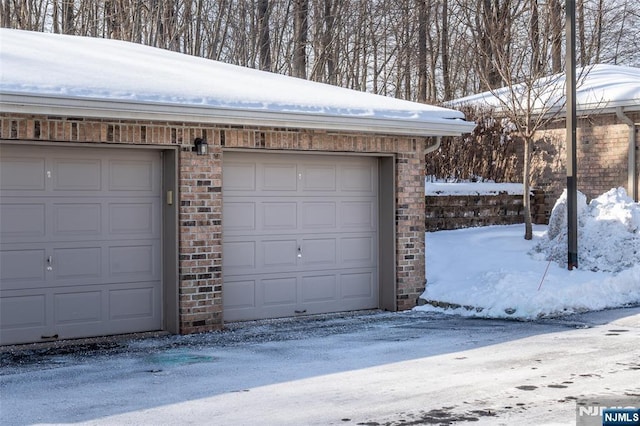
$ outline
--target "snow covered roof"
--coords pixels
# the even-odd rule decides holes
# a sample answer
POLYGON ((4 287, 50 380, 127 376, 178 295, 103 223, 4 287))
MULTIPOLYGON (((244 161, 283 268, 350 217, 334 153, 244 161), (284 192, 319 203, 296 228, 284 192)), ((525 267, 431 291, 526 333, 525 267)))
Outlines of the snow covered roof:
POLYGON ((223 124, 270 126, 426 136, 455 135, 471 131, 475 124, 464 121, 464 115, 458 111, 371 94, 228 64, 123 41, 6 29, 0 29, 0 111, 7 112, 75 115, 108 118, 126 118, 207 122, 223 124))
MULTIPOLYGON (((610 112, 621 106, 626 111, 640 110, 640 68, 600 64, 596 65, 576 70, 577 81, 576 96, 576 107, 578 112, 610 112)), ((562 107, 561 115, 565 115, 564 101, 566 92, 565 85, 565 74, 559 74, 538 80, 532 84, 532 107, 533 111, 539 111, 552 107, 551 111, 556 112, 558 107, 562 107)), ((511 103, 509 87, 503 87, 492 92, 489 91, 453 100, 447 104, 453 107, 468 104, 478 104, 493 107, 499 110, 502 106, 498 98, 511 103)), ((522 107, 526 107, 527 91, 525 85, 515 85, 514 91, 522 107)))

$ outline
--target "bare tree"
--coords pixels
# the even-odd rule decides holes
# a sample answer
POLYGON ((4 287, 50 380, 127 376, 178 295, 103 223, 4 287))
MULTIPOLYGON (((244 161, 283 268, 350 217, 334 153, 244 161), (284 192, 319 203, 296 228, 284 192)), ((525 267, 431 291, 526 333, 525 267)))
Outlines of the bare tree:
MULTIPOLYGON (((533 50, 528 37, 513 37, 514 42, 509 52, 502 51, 495 45, 492 51, 496 53, 493 68, 507 84, 501 88, 491 88, 490 92, 495 100, 498 114, 507 119, 524 145, 523 168, 522 178, 524 190, 523 202, 525 223, 525 233, 524 238, 528 240, 532 238, 532 227, 530 197, 530 169, 532 149, 536 133, 546 127, 564 107, 564 74, 549 75, 549 70, 553 67, 552 58, 544 54, 549 47, 540 43, 533 50)), ((534 0, 514 15, 530 21, 528 26, 518 25, 519 28, 528 28, 529 38, 537 29, 539 16, 537 6, 534 0)), ((489 86, 492 69, 486 74, 480 74, 489 86)), ((514 27, 512 31, 517 35, 518 29, 514 27)))

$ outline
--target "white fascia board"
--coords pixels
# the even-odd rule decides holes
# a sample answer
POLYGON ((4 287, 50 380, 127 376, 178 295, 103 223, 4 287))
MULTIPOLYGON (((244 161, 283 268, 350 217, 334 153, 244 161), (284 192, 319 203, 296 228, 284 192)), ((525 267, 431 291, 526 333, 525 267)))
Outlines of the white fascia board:
POLYGON ((129 120, 167 121, 191 123, 206 123, 228 125, 314 129, 318 130, 360 132, 424 137, 431 136, 456 136, 473 131, 475 123, 457 119, 439 119, 432 121, 424 121, 371 117, 324 115, 296 112, 281 112, 226 108, 217 108, 204 105, 186 105, 153 103, 104 99, 76 98, 18 93, 2 93, 0 97, 0 112, 13 113, 129 120))

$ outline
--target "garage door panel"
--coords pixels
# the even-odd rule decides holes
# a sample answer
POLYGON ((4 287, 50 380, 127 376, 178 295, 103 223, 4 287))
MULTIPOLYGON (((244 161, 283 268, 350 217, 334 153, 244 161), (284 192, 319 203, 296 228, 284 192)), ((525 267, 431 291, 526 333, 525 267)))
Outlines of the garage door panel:
POLYGON ((262 168, 262 179, 259 186, 259 190, 267 192, 272 191, 297 191, 297 168, 295 164, 264 164, 262 168))
POLYGON ((44 191, 46 182, 45 175, 46 177, 45 157, 28 158, 5 155, 4 152, 0 156, 0 189, 10 195, 12 191, 44 191))
POLYGON ((90 236, 97 236, 101 234, 102 230, 102 207, 100 203, 54 203, 51 208, 53 219, 53 227, 52 232, 54 237, 62 237, 69 236, 73 238, 79 235, 90 236))
POLYGON ((361 267, 374 266, 376 261, 375 257, 375 246, 376 242, 369 236, 363 236, 359 237, 346 237, 340 239, 341 251, 340 249, 342 265, 350 267, 361 267))
POLYGON ((351 230, 361 229, 364 230, 375 230, 377 225, 376 220, 376 212, 374 202, 369 200, 365 201, 343 201, 341 204, 341 227, 351 230))
POLYGON ((34 286, 42 283, 44 279, 45 269, 45 250, 39 249, 17 249, 13 250, 4 250, 0 251, 0 278, 3 290, 22 288, 26 285, 34 286))
POLYGON ((297 239, 289 239, 287 240, 266 240, 261 242, 261 249, 263 261, 262 265, 266 268, 282 267, 286 267, 289 269, 294 269, 297 265, 297 239))
POLYGON ((263 202, 258 205, 261 211, 262 224, 261 229, 268 231, 279 230, 277 231, 288 230, 297 230, 297 202, 263 202))
POLYGON ((294 276, 290 276, 271 278, 266 278, 261 280, 261 284, 264 304, 265 306, 274 305, 295 305, 297 302, 297 279, 295 275, 294 276))
POLYGON ((223 296, 224 300, 225 309, 233 310, 250 308, 252 311, 256 306, 256 299, 257 277, 256 279, 232 280, 233 279, 225 280, 225 287, 223 296))
POLYGON ((39 328, 46 326, 46 297, 41 294, 17 294, 13 291, 13 295, 3 295, 0 298, 0 329, 4 335, 7 330, 30 328, 36 327, 39 328))
POLYGON ((57 281, 77 280, 101 282, 102 274, 102 247, 74 247, 72 248, 58 248, 53 250, 52 263, 53 272, 57 281))
POLYGON ((342 170, 343 175, 341 181, 341 188, 345 191, 363 193, 369 193, 374 196, 375 187, 374 170, 370 165, 358 165, 360 166, 347 165, 342 170))
POLYGON ((135 161, 117 159, 108 161, 109 174, 108 187, 108 191, 137 191, 153 193, 155 189, 155 186, 159 184, 155 171, 156 163, 149 159, 143 160, 139 159, 135 161))
POLYGON ((256 267, 256 248, 257 242, 253 241, 227 241, 223 243, 223 268, 226 274, 230 276, 245 273, 251 273, 256 267))
POLYGON ((108 269, 110 278, 134 281, 158 279, 156 264, 158 252, 158 248, 152 244, 141 244, 139 245, 132 245, 110 246, 108 249, 108 269))
POLYGON ((100 191, 102 188, 102 163, 100 159, 72 159, 71 158, 54 158, 52 161, 52 190, 56 192, 73 191, 100 191))
POLYGON ((333 201, 301 201, 302 223, 302 227, 307 230, 332 230, 336 228, 337 202, 333 201))
POLYGON ((374 279, 372 273, 367 271, 368 272, 343 273, 340 278, 341 284, 341 296, 343 299, 358 298, 362 298, 367 299, 373 297, 374 279))
POLYGON ((244 202, 225 202, 223 209, 223 216, 225 219, 225 231, 230 234, 237 231, 250 231, 256 229, 256 206, 254 201, 248 201, 244 202))
POLYGON ((331 238, 304 238, 301 245, 302 251, 301 261, 308 267, 325 267, 336 268, 337 258, 337 240, 336 236, 331 238))
POLYGON ((304 177, 303 184, 303 191, 308 191, 312 192, 319 191, 326 191, 335 192, 337 189, 337 167, 334 165, 302 165, 301 170, 302 176, 304 177))
POLYGON ((153 200, 135 203, 113 202, 109 203, 108 208, 109 233, 115 236, 126 235, 139 237, 152 237, 158 233, 159 229, 159 214, 158 203, 153 200))
POLYGON ((54 305, 54 325, 75 324, 95 322, 100 322, 103 320, 102 315, 103 311, 102 302, 102 296, 103 292, 99 290, 95 291, 77 291, 79 289, 69 288, 70 293, 58 293, 53 295, 54 305))
POLYGON ((320 275, 304 275, 301 280, 302 286, 302 304, 317 302, 333 302, 337 300, 338 289, 337 274, 322 274, 320 275))
POLYGON ((159 283, 151 283, 147 284, 139 283, 139 287, 133 286, 128 286, 125 288, 120 288, 110 289, 109 294, 109 311, 111 320, 117 320, 143 318, 152 318, 158 315, 157 311, 159 294, 159 283))
POLYGON ((224 165, 224 181, 223 183, 225 191, 230 193, 236 191, 254 192, 256 189, 256 163, 234 162, 233 164, 229 163, 224 165))
POLYGON ((2 244, 21 241, 26 238, 34 238, 41 239, 45 236, 46 230, 46 213, 47 211, 45 202, 20 202, 10 198, 6 199, 4 197, 0 206, 0 236, 2 244))

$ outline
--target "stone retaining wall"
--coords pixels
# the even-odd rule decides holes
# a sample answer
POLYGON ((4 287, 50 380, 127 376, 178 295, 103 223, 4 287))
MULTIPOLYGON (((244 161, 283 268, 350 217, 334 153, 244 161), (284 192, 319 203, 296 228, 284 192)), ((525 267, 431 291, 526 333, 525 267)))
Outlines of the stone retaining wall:
MULTIPOLYGON (((425 221, 426 231, 449 230, 481 226, 498 225, 506 225, 524 223, 523 206, 523 195, 510 195, 505 192, 493 195, 455 195, 425 196, 425 221)), ((548 223, 549 212, 544 203, 544 192, 536 190, 531 194, 532 218, 533 223, 540 224, 548 223)))

